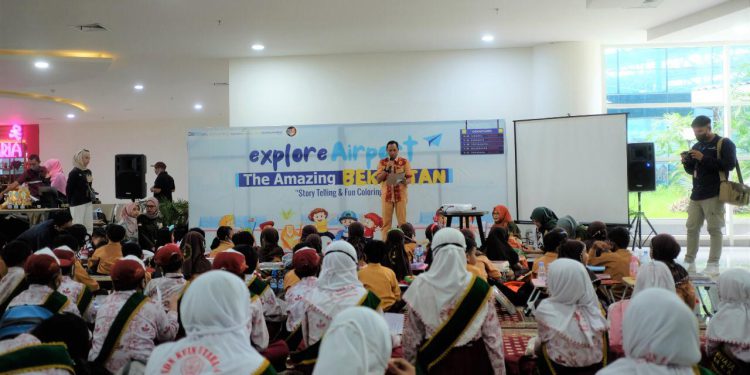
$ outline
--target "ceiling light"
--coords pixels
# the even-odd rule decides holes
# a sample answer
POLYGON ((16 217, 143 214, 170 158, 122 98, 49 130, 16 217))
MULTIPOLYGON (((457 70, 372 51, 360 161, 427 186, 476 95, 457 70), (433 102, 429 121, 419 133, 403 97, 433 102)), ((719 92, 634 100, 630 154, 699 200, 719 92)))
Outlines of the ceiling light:
POLYGON ((44 61, 36 61, 34 64, 34 66, 38 69, 45 69, 49 68, 50 64, 48 62, 44 61))
POLYGON ((486 34, 482 36, 481 40, 485 42, 491 42, 495 40, 494 36, 489 34, 486 34))
POLYGON ((76 117, 75 114, 71 113, 70 113, 65 116, 69 119, 72 119, 76 117))
POLYGON ((194 105, 194 109, 199 111, 203 109, 203 105, 201 103, 197 103, 194 105))
POLYGON ((144 89, 144 86, 141 84, 136 84, 135 86, 134 84, 134 89, 138 91, 140 91, 144 89))
POLYGON ((254 44, 250 47, 254 50, 257 51, 261 51, 265 49, 265 46, 261 44, 254 44))

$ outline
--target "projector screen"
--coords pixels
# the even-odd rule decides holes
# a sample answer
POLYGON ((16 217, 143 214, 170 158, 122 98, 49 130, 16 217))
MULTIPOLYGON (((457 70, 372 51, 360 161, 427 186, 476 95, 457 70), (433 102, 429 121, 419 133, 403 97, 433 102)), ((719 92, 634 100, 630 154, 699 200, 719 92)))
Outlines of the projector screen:
POLYGON ((540 206, 548 207, 560 217, 570 215, 582 224, 598 220, 610 224, 628 224, 627 143, 627 114, 612 114, 524 120, 514 121, 516 177, 516 219, 527 222, 533 209, 540 206))

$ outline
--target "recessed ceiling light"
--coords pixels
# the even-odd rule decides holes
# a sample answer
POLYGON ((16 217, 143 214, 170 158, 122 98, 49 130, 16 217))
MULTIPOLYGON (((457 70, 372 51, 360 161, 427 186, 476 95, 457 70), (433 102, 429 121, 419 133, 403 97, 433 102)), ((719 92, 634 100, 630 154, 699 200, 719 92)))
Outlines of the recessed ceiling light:
POLYGON ((494 36, 489 34, 486 34, 482 36, 481 40, 485 42, 491 42, 495 40, 494 36))
POLYGON ((71 113, 70 113, 65 116, 69 119, 72 119, 76 117, 75 114, 71 113))
POLYGON ((254 44, 250 47, 254 50, 257 51, 261 51, 265 49, 265 46, 261 44, 254 44))
POLYGON ((134 84, 134 89, 138 91, 140 91, 144 89, 144 86, 141 84, 136 84, 135 86, 134 84))
POLYGON ((194 109, 197 110, 201 110, 203 109, 203 105, 201 103, 198 103, 194 104, 194 109))
POLYGON ((49 68, 50 64, 48 62, 44 61, 36 61, 34 64, 34 66, 38 69, 45 69, 49 68))

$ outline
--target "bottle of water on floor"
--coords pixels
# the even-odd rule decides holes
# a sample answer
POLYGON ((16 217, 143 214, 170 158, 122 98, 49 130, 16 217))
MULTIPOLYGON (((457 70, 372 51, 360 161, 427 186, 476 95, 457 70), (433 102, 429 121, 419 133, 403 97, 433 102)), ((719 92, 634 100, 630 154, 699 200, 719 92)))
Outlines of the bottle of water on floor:
POLYGON ((629 272, 631 277, 636 278, 637 276, 638 269, 639 265, 638 258, 634 254, 631 258, 629 266, 629 272))
POLYGON ((546 283, 546 270, 545 265, 543 261, 540 261, 539 264, 537 271, 537 279, 538 279, 546 283))

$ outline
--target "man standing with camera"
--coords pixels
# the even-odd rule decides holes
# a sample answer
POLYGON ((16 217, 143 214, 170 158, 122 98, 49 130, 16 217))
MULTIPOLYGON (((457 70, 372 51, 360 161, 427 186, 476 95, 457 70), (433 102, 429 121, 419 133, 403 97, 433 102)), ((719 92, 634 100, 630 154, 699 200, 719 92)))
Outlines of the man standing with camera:
POLYGON ((700 231, 705 219, 710 237, 710 251, 707 266, 703 273, 712 275, 719 274, 719 261, 721 256, 723 235, 722 230, 725 225, 725 204, 719 200, 719 195, 721 180, 718 172, 730 173, 735 167, 736 161, 736 149, 734 143, 727 138, 723 138, 712 132, 711 119, 706 116, 696 116, 691 126, 698 141, 691 150, 681 153, 681 160, 685 171, 693 176, 692 182, 693 186, 688 207, 687 232, 687 252, 685 258, 689 272, 695 273, 695 259, 698 251, 700 231), (721 149, 721 155, 717 152, 721 149))

